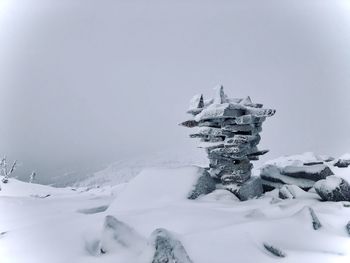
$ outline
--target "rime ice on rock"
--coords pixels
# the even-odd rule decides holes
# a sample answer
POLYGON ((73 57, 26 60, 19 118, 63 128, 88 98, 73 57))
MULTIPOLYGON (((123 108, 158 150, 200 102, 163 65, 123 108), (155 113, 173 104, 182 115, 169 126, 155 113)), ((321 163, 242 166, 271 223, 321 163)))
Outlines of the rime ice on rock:
POLYGON ((268 109, 264 109, 262 104, 257 104, 252 102, 250 96, 243 99, 227 97, 222 86, 215 89, 217 90, 214 99, 204 100, 203 95, 196 95, 191 101, 190 107, 187 113, 191 114, 192 118, 180 124, 192 128, 196 128, 196 131, 189 136, 192 138, 199 138, 200 142, 199 147, 206 150, 210 162, 209 169, 210 175, 218 180, 222 186, 235 194, 242 200, 260 195, 262 191, 260 178, 251 178, 251 170, 253 166, 250 161, 258 160, 259 156, 265 154, 266 150, 258 150, 257 146, 260 141, 260 133, 262 129, 262 124, 266 118, 274 115, 276 110, 268 109))

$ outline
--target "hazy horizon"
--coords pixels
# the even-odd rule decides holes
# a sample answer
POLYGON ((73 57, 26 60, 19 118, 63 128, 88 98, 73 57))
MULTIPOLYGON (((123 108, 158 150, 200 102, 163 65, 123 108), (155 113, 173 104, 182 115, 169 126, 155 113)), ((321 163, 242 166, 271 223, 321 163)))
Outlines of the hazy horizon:
POLYGON ((262 161, 281 156, 309 151, 337 156, 350 151, 350 119, 350 2, 345 0, 277 1, 242 0, 238 1, 143 1, 41 0, 1 0, 0 5, 0 115, 2 119, 0 127, 0 155, 6 154, 10 160, 17 159, 21 165, 15 174, 23 176, 36 169, 44 182, 48 182, 55 176, 74 170, 82 173, 100 168, 119 159, 146 158, 162 151, 184 152, 184 157, 204 154, 188 136, 191 131, 177 125, 186 119, 188 104, 193 95, 203 93, 206 98, 213 96, 213 87, 221 83, 230 97, 251 96, 252 100, 277 110, 276 115, 264 122, 260 149, 271 149, 262 161))

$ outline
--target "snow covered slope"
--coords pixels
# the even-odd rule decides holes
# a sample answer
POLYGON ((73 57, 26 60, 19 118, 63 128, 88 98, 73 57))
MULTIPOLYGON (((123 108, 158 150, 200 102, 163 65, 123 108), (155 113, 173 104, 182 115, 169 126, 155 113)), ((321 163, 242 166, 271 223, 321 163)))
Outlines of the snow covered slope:
POLYGON ((217 190, 210 194, 197 200, 187 200, 185 195, 193 181, 193 170, 190 166, 179 169, 150 169, 128 183, 112 187, 104 187, 88 190, 84 188, 57 188, 25 183, 13 179, 0 190, 0 263, 98 263, 152 263, 152 251, 147 244, 142 254, 138 249, 127 246, 118 246, 118 249, 102 254, 97 249, 103 233, 103 225, 107 215, 111 215, 128 225, 142 240, 148 240, 152 232, 157 228, 164 228, 172 232, 181 241, 193 263, 272 262, 316 262, 321 263, 350 262, 350 238, 345 226, 350 219, 350 210, 349 203, 320 202, 319 197, 314 193, 307 193, 297 199, 279 200, 277 192, 271 192, 258 199, 241 202, 237 201, 230 193, 224 190, 217 190), (265 248, 272 247, 282 251, 285 257, 280 259, 265 248), (311 211, 316 215, 321 225, 316 231, 311 211))
POLYGON ((75 186, 80 187, 91 187, 122 184, 129 181, 142 171, 143 169, 153 167, 176 168, 188 165, 196 164, 201 165, 207 165, 207 159, 205 155, 197 155, 189 153, 170 151, 164 151, 146 157, 144 156, 137 158, 120 160, 111 164, 103 170, 94 173, 86 178, 78 180, 75 186))

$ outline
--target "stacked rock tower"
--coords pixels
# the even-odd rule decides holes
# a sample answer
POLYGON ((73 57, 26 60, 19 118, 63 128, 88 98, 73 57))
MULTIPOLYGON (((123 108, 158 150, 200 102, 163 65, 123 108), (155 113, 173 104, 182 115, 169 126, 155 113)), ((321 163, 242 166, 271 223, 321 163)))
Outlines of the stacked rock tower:
POLYGON ((193 98, 189 109, 187 112, 192 115, 191 119, 180 124, 191 128, 195 127, 196 131, 189 136, 192 138, 200 138, 200 143, 199 147, 206 150, 210 162, 208 170, 211 176, 217 180, 219 188, 225 188, 238 196, 242 201, 260 195, 262 191, 261 179, 257 177, 251 177, 251 171, 253 166, 250 161, 258 160, 259 156, 269 152, 266 150, 258 150, 257 146, 260 141, 260 136, 259 134, 262 130, 262 124, 266 118, 274 115, 276 110, 268 109, 264 109, 262 104, 252 103, 250 96, 244 99, 228 98, 225 94, 222 86, 216 89, 216 95, 214 99, 204 100, 203 95, 198 95, 193 98))

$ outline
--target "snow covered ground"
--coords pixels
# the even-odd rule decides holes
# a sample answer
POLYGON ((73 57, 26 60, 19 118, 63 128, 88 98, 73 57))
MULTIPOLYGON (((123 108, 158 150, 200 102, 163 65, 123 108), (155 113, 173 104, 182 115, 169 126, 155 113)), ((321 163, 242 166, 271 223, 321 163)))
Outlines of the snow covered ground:
MULTIPOLYGON (((149 237, 156 228, 164 228, 172 232, 182 243, 193 263, 272 262, 321 262, 350 262, 350 238, 345 227, 350 219, 350 204, 346 202, 321 202, 317 194, 310 192, 299 195, 297 199, 279 200, 277 191, 270 192, 258 199, 241 202, 228 192, 223 190, 218 190, 197 200, 187 200, 186 195, 191 188, 194 178, 194 167, 181 168, 154 168, 144 170, 128 183, 97 188, 56 188, 35 184, 29 184, 12 179, 0 190, 0 263, 7 263, 96 263, 151 263, 153 252, 149 237), (111 215, 130 226, 142 238, 147 241, 145 246, 134 247, 129 245, 115 246, 111 245, 114 249, 104 254, 99 253, 98 247, 103 234, 103 225, 107 215, 111 215), (282 258, 277 257, 264 248, 264 244, 272 246, 284 252, 286 256, 282 258), (318 230, 314 229, 309 207, 313 209, 322 226, 318 230)), ((334 168, 335 174, 350 179, 350 168, 334 168)))

